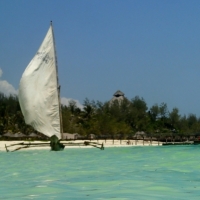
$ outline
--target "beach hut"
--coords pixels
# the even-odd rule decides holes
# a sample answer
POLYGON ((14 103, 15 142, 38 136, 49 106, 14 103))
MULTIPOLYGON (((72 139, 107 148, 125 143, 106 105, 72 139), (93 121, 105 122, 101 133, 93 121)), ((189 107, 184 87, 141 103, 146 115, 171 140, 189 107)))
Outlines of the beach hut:
POLYGON ((31 132, 33 133, 29 133, 31 134, 27 135, 27 139, 28 138, 32 140, 38 139, 41 138, 40 136, 35 133, 31 132))
POLYGON ((96 138, 96 135, 94 134, 89 134, 89 139, 92 140, 96 138))
POLYGON ((37 137, 38 135, 34 133, 31 133, 27 136, 32 137, 37 137))
POLYGON ((147 134, 143 131, 139 131, 135 133, 134 137, 140 138, 144 138, 146 135, 147 134))
POLYGON ((74 134, 68 133, 63 133, 63 139, 66 140, 75 140, 81 138, 81 136, 77 133, 72 133, 74 134))
POLYGON ((81 139, 82 137, 80 134, 76 133, 74 133, 74 139, 81 139))
POLYGON ((13 138, 19 139, 23 139, 27 136, 25 134, 18 132, 20 133, 17 133, 13 134, 13 138))
POLYGON ((143 140, 143 146, 144 144, 144 138, 146 137, 146 133, 143 131, 139 131, 137 132, 136 132, 134 136, 135 142, 137 145, 137 140, 143 140))
POLYGON ((13 137, 13 134, 9 132, 8 132, 4 134, 3 133, 3 137, 9 139, 13 137))

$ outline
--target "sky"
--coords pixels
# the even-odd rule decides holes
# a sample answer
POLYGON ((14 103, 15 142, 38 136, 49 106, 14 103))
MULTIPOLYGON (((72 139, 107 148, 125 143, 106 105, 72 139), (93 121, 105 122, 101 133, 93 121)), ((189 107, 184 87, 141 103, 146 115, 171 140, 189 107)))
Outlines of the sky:
POLYGON ((194 114, 200 118, 200 25, 200 0, 194 0, 81 0, 6 0, 0 0, 0 91, 6 94, 17 94, 20 79, 24 70, 37 51, 47 32, 52 19, 53 23, 58 63, 59 78, 62 101, 66 103, 71 99, 75 100, 80 107, 86 99, 104 102, 109 101, 117 90, 121 90, 130 101, 136 96, 144 99, 149 109, 155 104, 166 103, 169 111, 176 107, 181 115, 194 114))

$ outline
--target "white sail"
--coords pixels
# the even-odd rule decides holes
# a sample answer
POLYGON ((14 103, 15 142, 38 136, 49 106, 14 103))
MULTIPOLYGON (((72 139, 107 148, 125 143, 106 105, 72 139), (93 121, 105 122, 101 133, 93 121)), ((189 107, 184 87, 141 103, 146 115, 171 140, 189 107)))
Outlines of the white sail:
POLYGON ((56 64, 56 60, 54 42, 52 26, 51 25, 39 49, 25 70, 20 81, 19 90, 19 94, 18 94, 20 106, 25 119, 25 122, 30 125, 36 130, 50 137, 55 134, 59 139, 61 138, 60 121, 60 107, 58 89, 57 73, 56 64))

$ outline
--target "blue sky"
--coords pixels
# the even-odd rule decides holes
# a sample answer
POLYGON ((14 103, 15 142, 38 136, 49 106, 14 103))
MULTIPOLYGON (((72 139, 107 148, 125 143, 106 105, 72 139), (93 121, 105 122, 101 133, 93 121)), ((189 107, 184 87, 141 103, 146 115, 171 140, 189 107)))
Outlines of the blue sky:
POLYGON ((16 93, 22 73, 38 49, 49 27, 50 21, 53 21, 59 69, 59 78, 61 86, 61 97, 68 99, 75 99, 82 104, 85 98, 92 100, 104 102, 110 100, 112 96, 118 89, 125 93, 126 98, 133 99, 136 95, 143 97, 149 108, 156 103, 160 105, 163 101, 167 105, 170 112, 174 107, 178 107, 181 115, 195 114, 200 117, 200 49, 200 1, 190 0, 94 0, 19 0, 0 0, 0 90, 4 92, 16 93))

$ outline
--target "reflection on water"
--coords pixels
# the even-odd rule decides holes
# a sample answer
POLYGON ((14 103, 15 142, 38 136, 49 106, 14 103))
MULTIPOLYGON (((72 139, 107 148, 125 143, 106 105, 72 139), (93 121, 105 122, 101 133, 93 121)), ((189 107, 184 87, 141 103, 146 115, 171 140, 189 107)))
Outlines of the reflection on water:
POLYGON ((103 151, 96 149, 66 149, 61 152, 53 152, 46 150, 21 151, 12 153, 0 152, 0 161, 1 165, 0 176, 0 199, 138 199, 182 199, 199 199, 200 193, 200 146, 179 146, 135 147, 107 148, 103 151))

